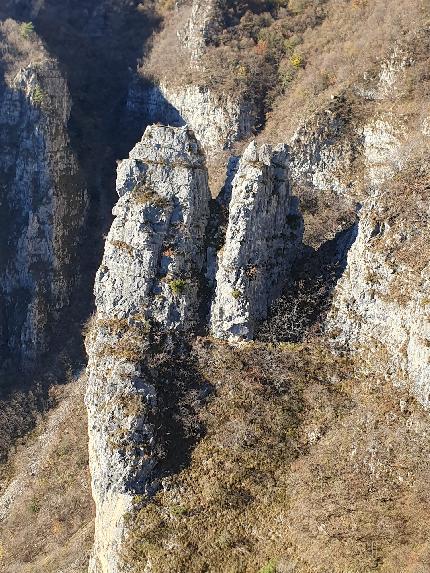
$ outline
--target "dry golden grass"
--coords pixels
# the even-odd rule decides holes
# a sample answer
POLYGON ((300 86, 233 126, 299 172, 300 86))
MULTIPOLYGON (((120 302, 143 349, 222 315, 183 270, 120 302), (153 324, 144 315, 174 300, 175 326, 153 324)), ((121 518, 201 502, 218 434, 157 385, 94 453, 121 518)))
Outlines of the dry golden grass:
POLYGON ((0 511, 6 510, 4 519, 0 523, 0 570, 5 573, 57 573, 61 571, 69 573, 83 573, 87 571, 89 553, 93 536, 93 505, 91 497, 88 468, 86 414, 83 402, 84 380, 54 389, 59 405, 41 420, 36 429, 23 445, 18 448, 9 461, 7 475, 4 471, 0 485, 0 511), (6 496, 12 491, 10 506, 6 502, 6 496))
POLYGON ((165 481, 165 488, 150 501, 137 499, 137 513, 130 518, 130 536, 123 555, 136 573, 144 570, 146 560, 150 559, 154 573, 166 571, 196 573, 255 573, 265 567, 272 572, 313 573, 425 572, 430 554, 426 525, 430 516, 430 508, 426 493, 430 470, 427 417, 411 400, 382 382, 378 372, 362 371, 342 357, 334 357, 323 343, 316 341, 309 345, 286 344, 277 346, 250 344, 235 348, 220 342, 201 340, 195 347, 202 373, 215 388, 215 393, 201 413, 208 431, 193 451, 190 466, 165 481))

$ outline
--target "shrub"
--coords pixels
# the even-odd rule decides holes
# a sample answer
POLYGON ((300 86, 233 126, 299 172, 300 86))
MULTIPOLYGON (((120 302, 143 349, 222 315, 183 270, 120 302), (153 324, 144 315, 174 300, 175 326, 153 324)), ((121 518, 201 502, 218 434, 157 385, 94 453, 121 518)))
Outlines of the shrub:
POLYGON ((141 183, 136 185, 132 191, 132 196, 134 200, 138 203, 143 204, 147 204, 161 208, 165 208, 169 205, 169 201, 167 198, 163 197, 147 185, 145 183, 141 183))
POLYGON ((150 326, 148 322, 144 322, 140 323, 136 322, 135 324, 124 326, 108 325, 108 326, 101 324, 102 327, 108 328, 109 333, 117 338, 110 343, 101 345, 98 351, 98 357, 110 356, 122 361, 134 363, 140 362, 144 358, 148 345, 148 335, 150 331, 150 326))
POLYGON ((175 296, 178 296, 182 294, 187 284, 185 280, 179 278, 177 279, 173 279, 168 282, 170 288, 172 292, 175 296))
POLYGON ((276 562, 272 560, 264 566, 259 570, 259 573, 276 573, 276 562))
POLYGON ((37 499, 33 498, 30 503, 29 510, 30 508, 30 512, 36 514, 40 512, 41 506, 40 508, 40 503, 37 499))
POLYGON ((130 256, 134 253, 134 248, 130 245, 124 241, 116 240, 115 240, 110 243, 114 246, 114 247, 118 249, 127 252, 130 256))
POLYGON ((297 53, 293 53, 290 58, 290 62, 293 67, 297 69, 303 67, 303 59, 301 55, 297 53))
POLYGON ((34 26, 32 22, 27 22, 22 24, 21 23, 20 30, 21 36, 26 39, 29 39, 31 36, 35 31, 35 30, 34 26))
POLYGON ((44 93, 39 85, 37 85, 34 89, 32 95, 32 99, 33 103, 37 105, 39 108, 43 104, 45 100, 45 96, 44 93))

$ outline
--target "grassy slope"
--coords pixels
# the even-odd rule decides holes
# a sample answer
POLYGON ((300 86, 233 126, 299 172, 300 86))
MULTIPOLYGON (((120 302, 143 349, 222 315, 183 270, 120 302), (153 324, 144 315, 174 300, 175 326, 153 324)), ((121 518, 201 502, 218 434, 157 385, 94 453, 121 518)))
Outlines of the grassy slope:
POLYGON ((0 487, 0 570, 5 573, 57 573, 61 570, 65 573, 84 573, 87 569, 88 557, 93 535, 93 507, 89 483, 86 420, 86 413, 83 402, 83 395, 85 380, 81 380, 53 390, 58 406, 40 420, 35 430, 13 453, 7 465, 2 467, 0 487))
POLYGON ((382 382, 382 375, 373 368, 377 362, 372 355, 373 372, 369 372, 364 362, 354 364, 343 358, 334 358, 321 341, 309 344, 271 346, 254 343, 236 349, 219 342, 201 341, 195 347, 203 374, 216 390, 200 414, 207 425, 207 433, 194 450, 190 466, 165 481, 164 488, 150 504, 138 499, 141 508, 131 522, 131 535, 125 553, 137 573, 145 570, 147 559, 151 561, 154 573, 169 572, 253 573, 259 571, 310 573, 424 572, 430 564, 430 550, 425 525, 430 516, 430 507, 426 493, 429 475, 428 417, 409 399, 382 382))

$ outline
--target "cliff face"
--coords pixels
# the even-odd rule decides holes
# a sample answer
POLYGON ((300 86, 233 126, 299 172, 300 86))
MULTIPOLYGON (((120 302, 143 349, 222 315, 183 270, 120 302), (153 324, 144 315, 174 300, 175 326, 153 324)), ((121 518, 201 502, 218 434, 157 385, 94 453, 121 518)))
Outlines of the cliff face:
MULTIPOLYGON (((89 381, 86 399, 89 414, 90 460, 94 497, 97 509, 94 556, 90 571, 112 573, 122 570, 120 550, 124 535, 126 513, 132 510, 134 497, 139 495, 151 496, 158 488, 162 456, 155 426, 159 408, 159 395, 163 382, 151 362, 151 346, 158 339, 159 352, 168 352, 174 341, 178 353, 182 344, 177 337, 203 330, 211 293, 201 288, 204 274, 208 275, 206 252, 211 238, 207 232, 210 198, 204 156, 192 132, 188 128, 154 127, 148 127, 142 139, 118 168, 117 189, 120 198, 114 210, 115 219, 107 239, 103 262, 97 274, 95 289, 97 312, 87 340, 89 381)), ((232 184, 229 218, 225 244, 219 256, 219 269, 215 278, 216 292, 211 314, 211 325, 215 335, 227 339, 248 339, 252 337, 255 324, 264 317, 271 301, 282 289, 300 246, 302 231, 302 221, 287 181, 287 146, 257 148, 254 142, 245 152, 232 184)))
POLYGON ((347 266, 335 290, 333 304, 328 320, 328 328, 337 343, 359 353, 369 352, 369 364, 384 371, 385 377, 395 385, 406 388, 427 408, 429 404, 429 328, 427 298, 429 283, 429 256, 427 247, 429 222, 428 201, 428 157, 429 142, 425 127, 426 119, 417 115, 412 120, 403 112, 402 103, 405 98, 404 84, 400 81, 405 74, 414 75, 414 67, 420 64, 408 58, 402 50, 395 49, 390 58, 383 63, 375 87, 364 92, 364 96, 373 103, 372 112, 360 129, 362 144, 361 158, 363 191, 359 197, 361 203, 358 215, 359 221, 357 238, 348 255, 347 266))
POLYGON ((0 158, 1 199, 3 206, 0 224, 3 248, 0 265, 0 285, 2 302, 1 355, 2 369, 19 368, 30 369, 47 349, 59 325, 63 311, 69 302, 72 289, 76 282, 77 249, 87 206, 86 191, 81 179, 75 155, 71 149, 67 129, 71 103, 66 84, 55 61, 42 54, 40 64, 24 67, 12 79, 5 79, 0 86, 0 139, 2 151, 0 158))
POLYGON ((185 128, 169 128, 153 127, 147 129, 142 139, 131 152, 128 160, 122 162, 118 171, 117 189, 120 198, 114 210, 115 219, 108 237, 103 261, 97 275, 95 288, 97 311, 92 329, 87 339, 89 381, 86 399, 89 415, 90 455, 93 493, 97 509, 94 557, 89 570, 107 573, 119 571, 120 549, 126 512, 131 509, 134 496, 151 492, 158 485, 154 469, 161 456, 155 434, 157 407, 157 387, 162 381, 154 380, 150 369, 142 361, 149 350, 151 333, 171 335, 193 331, 199 319, 199 291, 205 259, 205 231, 209 213, 210 198, 204 156, 192 132, 185 128))
POLYGON ((359 352, 366 348, 370 353, 369 364, 384 370, 386 378, 396 385, 408 388, 424 407, 429 407, 430 375, 430 331, 428 295, 430 283, 428 260, 423 260, 423 245, 417 245, 418 249, 413 255, 417 261, 403 262, 393 255, 393 249, 413 235, 414 231, 406 226, 402 230, 391 225, 374 203, 361 210, 357 238, 349 253, 346 270, 336 290, 333 306, 329 319, 330 330, 337 341, 350 349, 359 352), (381 243, 386 247, 381 249, 381 243))
POLYGON ((216 337, 231 339, 253 339, 255 325, 265 318, 270 304, 280 294, 286 283, 294 261, 299 253, 303 232, 303 221, 298 209, 298 200, 291 195, 288 177, 288 147, 282 145, 273 149, 268 145, 258 148, 254 141, 248 147, 240 160, 236 174, 232 182, 231 198, 229 206, 229 218, 225 242, 218 256, 215 296, 211 312, 211 329, 216 337))
POLYGON ((184 27, 179 33, 182 43, 189 51, 191 55, 191 60, 194 65, 198 65, 206 47, 210 42, 215 34, 222 30, 223 17, 222 10, 222 3, 217 0, 193 0, 191 14, 184 27))
POLYGON ((291 141, 292 154, 291 165, 291 173, 296 185, 307 185, 311 187, 315 194, 328 189, 339 195, 347 195, 352 191, 354 184, 354 172, 359 165, 363 154, 363 135, 357 127, 352 105, 343 95, 332 100, 325 110, 319 112, 298 129, 291 141))
POLYGON ((429 404, 429 325, 428 314, 429 260, 427 247, 429 222, 427 160, 425 156, 428 143, 424 132, 408 132, 408 137, 414 139, 414 146, 407 142, 405 126, 392 116, 390 121, 385 117, 372 120, 365 128, 365 176, 371 192, 359 212, 358 236, 348 255, 347 267, 336 289, 333 305, 329 318, 329 328, 337 342, 355 351, 370 350, 370 361, 384 369, 386 377, 396 385, 408 388, 426 408, 429 404))
POLYGON ((231 148, 233 143, 250 135, 255 121, 255 112, 250 104, 236 97, 220 95, 207 87, 195 85, 188 85, 181 87, 171 86, 161 83, 157 86, 143 87, 136 80, 130 89, 127 107, 131 117, 142 117, 141 122, 156 123, 158 122, 174 126, 188 124, 193 130, 210 158, 215 153, 231 148))
MULTIPOLYGON (((109 226, 115 161, 147 124, 155 123, 118 166, 116 188, 119 197, 94 286, 96 311, 87 334, 89 443, 92 488, 97 514, 91 573, 129 572, 123 561, 130 521, 143 512, 136 540, 144 573, 170 571, 207 570, 273 570, 273 556, 283 555, 279 570, 318 572, 380 568, 387 539, 368 535, 369 493, 389 491, 400 506, 414 495, 426 499, 421 489, 407 490, 419 469, 428 432, 423 412, 410 419, 406 395, 391 388, 404 386, 427 408, 430 401, 429 255, 429 114, 426 88, 413 92, 428 76, 428 45, 417 35, 410 56, 396 45, 408 29, 399 25, 405 2, 394 3, 381 34, 355 27, 357 22, 381 22, 382 2, 346 2, 341 13, 337 2, 278 2, 85 0, 8 1, 0 11, 33 20, 61 64, 47 55, 29 24, 9 29, 16 35, 12 52, 5 51, 0 24, 1 66, 18 65, 0 81, 0 237, 4 247, 0 256, 0 374, 30 372, 45 354, 64 344, 76 298, 90 298, 79 286, 84 264, 91 282, 105 226, 109 226), (294 334, 285 346, 277 334, 254 342, 255 331, 283 291, 288 300, 275 318, 294 334), (388 382, 388 390, 368 408, 369 379, 355 386, 356 364, 346 364, 345 354, 379 371, 374 386, 388 382), (160 5, 167 24, 155 37, 142 69, 133 71, 151 27, 158 25, 160 5), (228 176, 221 196, 211 201, 207 170, 223 174, 228 161, 228 176), (251 142, 241 157, 226 157, 258 128, 260 141, 289 142, 274 146, 251 142), (339 503, 339 517, 333 521, 332 491, 315 489, 315 483, 334 483, 338 491, 347 491, 339 503), (307 340, 317 315, 319 332, 331 340, 307 340), (367 46, 354 71, 347 63, 364 42, 367 46), (297 107, 307 114, 291 139, 285 134, 298 120, 297 107), (381 43, 386 48, 395 35, 396 49, 372 56, 381 43), (89 245, 81 261, 78 252, 83 229, 89 245), (197 359, 196 371, 181 371, 184 361, 197 359), (392 463, 391 438, 396 434, 398 461, 392 463), (350 487, 365 501, 350 499, 350 487), (20 62, 20 43, 29 51, 20 62), (407 448, 412 426, 414 449, 407 448), (332 568, 332 554, 343 554, 332 568), (379 476, 390 472, 388 486, 379 476), (210 383, 215 391, 205 404, 210 383), (120 125, 124 115, 132 130, 120 125), (401 460, 412 452, 416 460, 401 460)), ((406 523, 401 510, 387 519, 385 497, 374 522, 406 523)))

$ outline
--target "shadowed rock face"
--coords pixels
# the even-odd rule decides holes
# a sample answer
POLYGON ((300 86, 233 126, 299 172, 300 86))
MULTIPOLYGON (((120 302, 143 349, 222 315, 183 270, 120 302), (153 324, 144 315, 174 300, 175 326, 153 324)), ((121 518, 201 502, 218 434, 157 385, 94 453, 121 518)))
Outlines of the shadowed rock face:
POLYGON ((93 492, 97 510, 94 557, 90 567, 91 571, 114 573, 119 570, 119 549, 123 533, 125 513, 131 509, 133 496, 152 492, 158 485, 153 471, 160 459, 154 423, 158 405, 157 382, 142 362, 143 356, 148 350, 150 332, 174 334, 192 332, 198 323, 200 302, 198 294, 205 261, 205 232, 208 219, 210 198, 204 155, 192 132, 187 128, 152 127, 147 129, 142 139, 118 168, 117 190, 120 198, 114 210, 115 219, 107 239, 104 257, 96 278, 95 292, 97 309, 94 326, 87 339, 89 383, 86 398, 89 416, 90 452, 93 492))
POLYGON ((0 335, 0 369, 5 373, 18 370, 31 371, 48 348, 58 330, 63 311, 67 306, 78 276, 76 272, 78 246, 87 208, 87 197, 75 156, 70 147, 67 129, 71 106, 68 89, 55 61, 45 57, 41 63, 22 68, 13 79, 0 84, 0 195, 2 206, 0 221, 2 244, 0 263, 0 294, 2 301, 2 311, 0 335))
POLYGON ((288 147, 284 145, 274 148, 264 145, 259 148, 252 142, 243 155, 232 183, 232 191, 229 209, 229 221, 224 245, 218 256, 218 270, 216 274, 216 290, 211 312, 211 329, 215 336, 232 340, 253 339, 255 325, 267 316, 269 305, 280 293, 288 278, 293 263, 298 254, 303 234, 303 221, 298 209, 298 201, 291 196, 288 178, 288 147))

